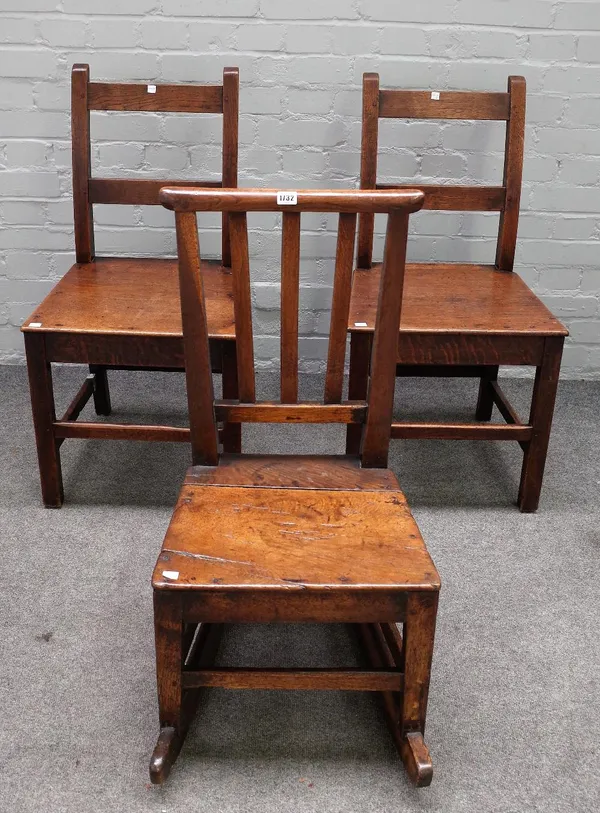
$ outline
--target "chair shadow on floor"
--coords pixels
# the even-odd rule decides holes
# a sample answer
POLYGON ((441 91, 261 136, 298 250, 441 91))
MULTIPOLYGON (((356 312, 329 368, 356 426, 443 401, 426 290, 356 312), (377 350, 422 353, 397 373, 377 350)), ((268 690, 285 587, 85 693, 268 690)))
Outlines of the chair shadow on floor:
MULTIPOLYGON (((395 444, 390 455, 390 467, 398 477, 411 504, 415 507, 511 507, 514 502, 514 486, 519 470, 517 449, 498 449, 500 445, 466 441, 460 444, 449 441, 406 441, 395 444)), ((78 445, 70 454, 65 454, 64 476, 69 495, 68 503, 74 505, 132 505, 171 509, 190 461, 187 444, 151 443, 89 441, 78 445)), ((323 432, 323 446, 337 446, 336 439, 329 437, 332 433, 323 432)), ((253 436, 261 431, 248 432, 247 448, 261 445, 253 436)), ((274 435, 284 434, 286 428, 270 435, 270 440, 276 442, 274 435)))
MULTIPOLYGON (((390 467, 398 477, 411 504, 415 507, 511 507, 514 502, 514 485, 519 473, 518 451, 498 443, 435 441, 404 441, 393 446, 390 455, 390 467)), ((109 444, 102 441, 80 443, 65 455, 64 476, 69 495, 68 502, 73 505, 97 504, 146 506, 171 509, 190 461, 188 446, 184 444, 115 441, 109 444)), ((335 429, 322 432, 322 442, 313 453, 323 453, 323 448, 340 447, 343 441, 335 429)), ((245 440, 248 450, 265 444, 260 438, 261 428, 252 427, 245 440)), ((292 427, 284 427, 276 432, 270 431, 269 439, 272 445, 287 445, 285 436, 292 427)), ((119 420, 133 420, 135 416, 115 414, 119 420)), ((175 422, 172 414, 168 420, 175 422)))
MULTIPOLYGON (((417 507, 512 507, 520 470, 520 454, 514 444, 494 442, 418 440, 393 443, 390 448, 390 467, 398 477, 411 504, 417 507)), ((190 459, 188 444, 149 443, 126 441, 91 441, 74 443, 67 441, 63 447, 65 481, 69 503, 76 505, 130 505, 172 508, 190 459)), ((114 407, 110 421, 186 425, 184 378, 170 373, 110 373, 114 407), (143 375, 148 395, 144 408, 140 409, 140 388, 131 384, 143 375)), ((400 379, 396 385, 395 416, 423 421, 438 420, 473 420, 464 402, 476 401, 476 389, 471 381, 457 380, 438 382, 400 379)), ((269 433, 269 446, 277 453, 344 454, 344 436, 339 427, 319 427, 306 434, 297 426, 246 425, 243 430, 244 449, 250 452, 265 449, 265 432, 269 433)), ((278 375, 263 372, 259 377, 260 397, 271 398, 278 388, 278 375)), ((318 397, 322 383, 322 375, 306 374, 301 382, 310 398, 318 397)), ((518 382, 514 393, 516 406, 526 405, 529 386, 518 382)), ((69 377, 71 371, 61 370, 57 377, 69 377)))

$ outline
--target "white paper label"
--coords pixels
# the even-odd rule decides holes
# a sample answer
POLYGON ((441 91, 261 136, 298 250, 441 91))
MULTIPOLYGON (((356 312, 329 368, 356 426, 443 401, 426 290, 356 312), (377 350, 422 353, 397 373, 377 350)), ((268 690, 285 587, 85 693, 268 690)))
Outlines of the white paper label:
POLYGON ((42 323, 40 322, 33 322, 29 323, 28 327, 33 328, 38 328, 42 326, 42 323))
POLYGON ((152 84, 148 84, 147 87, 147 92, 151 94, 155 94, 156 92, 156 85, 152 84))
POLYGON ((434 91, 431 94, 431 99, 434 100, 439 100, 440 98, 440 92, 434 91))
POLYGON ((297 192, 293 191, 287 191, 283 192, 277 192, 277 205, 297 205, 297 192))
POLYGON ((355 322, 355 327, 367 327, 369 323, 365 322, 355 322))
POLYGON ((168 571, 168 570, 162 572, 163 577, 169 580, 178 580, 179 576, 179 572, 177 571, 168 571))

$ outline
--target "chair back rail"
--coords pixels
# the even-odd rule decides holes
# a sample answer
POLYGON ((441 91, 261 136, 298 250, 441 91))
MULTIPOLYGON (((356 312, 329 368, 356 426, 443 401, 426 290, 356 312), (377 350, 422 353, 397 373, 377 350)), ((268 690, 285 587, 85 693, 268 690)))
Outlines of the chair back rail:
POLYGON ((247 223, 247 212, 281 211, 277 190, 191 189, 172 187, 160 191, 160 201, 176 215, 184 348, 193 458, 195 464, 214 465, 218 462, 218 435, 216 421, 294 423, 355 423, 363 425, 362 463, 369 467, 385 467, 387 463, 395 377, 395 359, 400 318, 409 215, 423 206, 424 194, 417 190, 364 191, 304 190, 296 192, 297 204, 284 206, 282 224, 281 289, 281 402, 256 402, 247 223), (298 402, 298 327, 301 212, 338 212, 339 216, 325 386, 322 402, 298 402), (206 309, 200 272, 199 243, 196 212, 217 211, 229 213, 231 239, 239 394, 240 401, 214 400, 206 320, 206 309), (342 401, 343 379, 357 213, 387 213, 386 241, 372 351, 372 374, 367 401, 342 401))
MULTIPOLYGON (((73 190, 76 257, 78 263, 91 262, 95 257, 94 239, 93 204, 159 205, 158 195, 161 188, 168 184, 172 186, 198 184, 209 188, 237 186, 238 154, 239 73, 237 68, 224 68, 222 85, 150 85, 145 84, 90 82, 89 65, 75 64, 72 70, 72 89, 71 112, 72 138, 73 190), (93 178, 91 168, 90 111, 156 112, 175 113, 202 113, 223 114, 222 181, 179 181, 129 178, 117 179, 93 178)), ((231 256, 228 218, 224 212, 222 235, 222 260, 224 265, 231 266, 231 256)))
POLYGON ((91 82, 88 91, 88 102, 90 110, 207 113, 223 113, 223 86, 201 86, 164 84, 152 86, 154 92, 149 92, 147 84, 106 83, 91 82))
POLYGON ((432 97, 432 92, 425 91, 381 90, 379 97, 379 117, 427 119, 496 120, 508 120, 510 93, 450 91, 441 92, 438 99, 432 97))
MULTIPOLYGON (((380 90, 378 74, 365 73, 363 77, 363 98, 360 189, 378 189, 409 188, 408 186, 377 183, 378 118, 493 120, 506 122, 506 138, 502 186, 410 185, 425 192, 425 209, 461 211, 500 211, 500 219, 495 263, 500 270, 513 271, 517 235, 522 176, 525 120, 526 80, 520 76, 509 76, 507 93, 442 91, 437 94, 426 91, 400 90, 380 90)), ((360 216, 357 260, 360 267, 369 268, 372 262, 374 220, 372 214, 366 213, 360 216)))

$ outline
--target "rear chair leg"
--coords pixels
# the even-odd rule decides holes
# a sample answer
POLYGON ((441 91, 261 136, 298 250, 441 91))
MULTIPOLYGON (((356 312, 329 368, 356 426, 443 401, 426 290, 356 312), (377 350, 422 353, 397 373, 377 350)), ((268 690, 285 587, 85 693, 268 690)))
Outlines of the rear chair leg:
MULTIPOLYGON (((366 400, 367 396, 370 364, 371 335, 366 333, 352 333, 350 340, 350 350, 348 400, 366 400)), ((347 425, 346 455, 359 455, 362 437, 362 426, 357 424, 351 424, 347 425)))
POLYGON ((53 424, 56 419, 51 366, 46 357, 44 334, 25 332, 24 337, 34 426, 38 458, 43 504, 48 508, 59 508, 63 505, 64 494, 58 441, 55 437, 53 424))
POLYGON ((535 512, 538 507, 552 422, 564 340, 564 337, 547 337, 545 341, 541 365, 537 367, 529 422, 532 427, 533 434, 525 449, 518 500, 518 504, 521 512, 535 512))
POLYGON ((493 398, 493 392, 491 384, 497 380, 499 368, 498 366, 487 367, 485 372, 480 379, 478 398, 476 409, 475 417, 477 421, 489 421, 491 420, 494 403, 493 398))
POLYGON ((90 373, 94 375, 94 387, 93 396, 96 415, 107 416, 111 414, 111 405, 108 381, 106 368, 98 365, 89 365, 90 373))
POLYGON ((183 665, 183 626, 181 597, 177 591, 154 591, 155 644, 156 650, 156 665, 160 730, 157 742, 151 757, 149 770, 152 783, 161 784, 166 780, 182 746, 187 729, 183 715, 182 669, 183 665))
MULTIPOLYGON (((239 396, 238 391, 237 362, 235 343, 231 342, 227 342, 223 344, 222 359, 222 382, 223 398, 237 400, 239 396)), ((222 439, 224 452, 237 454, 241 453, 242 426, 238 423, 224 423, 222 439)))

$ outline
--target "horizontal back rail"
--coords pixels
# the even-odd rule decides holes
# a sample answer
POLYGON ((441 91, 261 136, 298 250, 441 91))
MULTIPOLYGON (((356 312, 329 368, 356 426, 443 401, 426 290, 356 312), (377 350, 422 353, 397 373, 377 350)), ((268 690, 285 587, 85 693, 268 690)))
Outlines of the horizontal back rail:
POLYGON ((387 213, 395 209, 401 209, 408 213, 416 211, 421 208, 423 201, 423 194, 413 187, 402 189, 395 188, 384 192, 372 190, 352 190, 351 192, 334 190, 300 190, 293 192, 297 197, 297 203, 293 205, 277 203, 280 190, 272 189, 223 189, 217 192, 206 189, 188 188, 175 188, 175 184, 170 184, 162 189, 159 198, 161 204, 167 208, 180 212, 213 211, 242 212, 328 212, 351 213, 358 212, 387 213))
POLYGON ((209 113, 223 113, 223 86, 203 86, 160 84, 89 83, 88 92, 88 109, 99 111, 127 111, 209 113))
POLYGON ((136 111, 170 113, 223 113, 223 88, 219 85, 140 85, 97 82, 90 82, 88 93, 88 110, 116 110, 132 112, 136 111))
POLYGON ((159 205, 159 191, 167 185, 171 187, 197 185, 208 188, 220 188, 222 185, 221 181, 207 181, 140 179, 133 179, 121 178, 117 179, 89 178, 89 203, 104 204, 159 205))
POLYGON ((430 185, 416 184, 408 186, 378 183, 375 188, 384 190, 409 188, 421 190, 425 195, 423 209, 457 211, 502 211, 505 201, 506 189, 501 186, 496 187, 478 186, 430 185))
POLYGON ((247 423, 260 423, 264 422, 283 423, 338 423, 347 424, 364 422, 367 407, 366 402, 351 402, 332 404, 325 404, 314 402, 305 402, 295 403, 263 402, 246 404, 234 402, 218 401, 215 404, 215 415, 217 420, 247 423))
POLYGON ((510 98, 508 93, 451 91, 437 91, 382 90, 379 94, 379 117, 386 118, 449 119, 476 120, 492 120, 507 121, 509 117, 509 106, 510 98))

